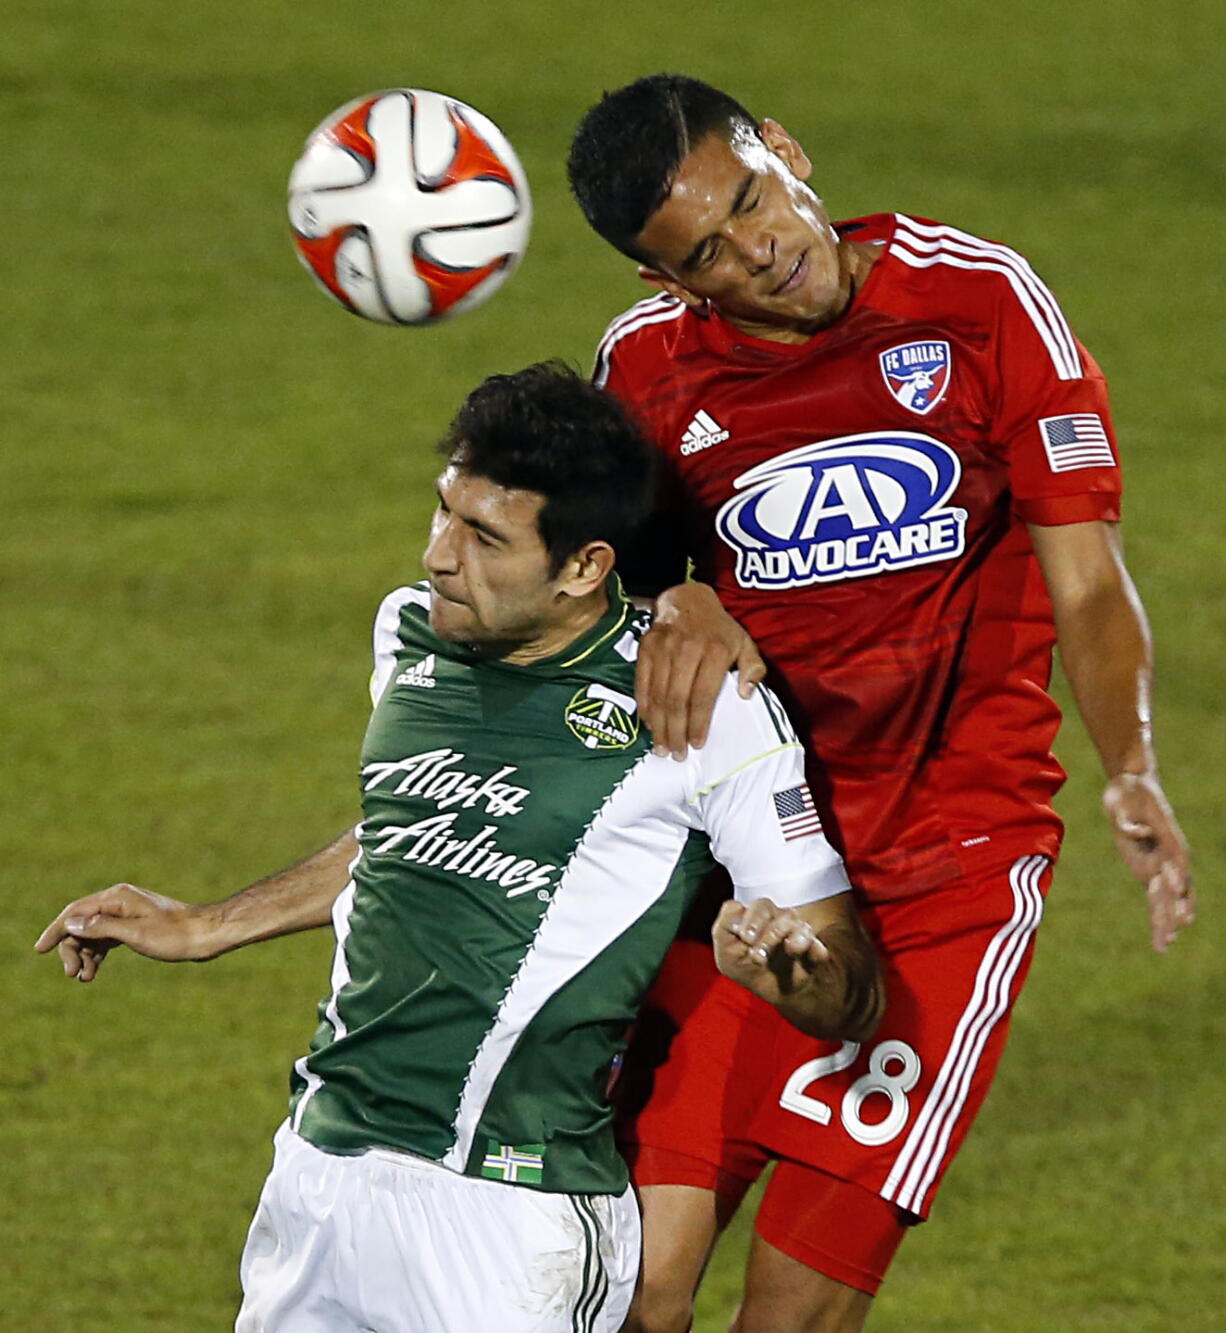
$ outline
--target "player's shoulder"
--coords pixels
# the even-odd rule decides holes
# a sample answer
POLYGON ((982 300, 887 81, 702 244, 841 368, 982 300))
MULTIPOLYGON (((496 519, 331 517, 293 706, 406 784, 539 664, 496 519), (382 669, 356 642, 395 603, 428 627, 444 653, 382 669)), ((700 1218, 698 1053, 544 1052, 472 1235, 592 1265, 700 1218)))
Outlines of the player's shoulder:
POLYGON ((598 344, 593 375, 594 382, 602 388, 608 378, 615 359, 623 374, 632 374, 636 371, 648 371, 661 365, 661 357, 675 355, 677 343, 686 331, 688 308, 677 298, 662 292, 638 302, 611 321, 598 344))
POLYGON ((613 590, 613 616, 603 635, 587 652, 567 662, 567 667, 574 672, 611 685, 632 690, 642 639, 652 626, 653 614, 650 609, 637 607, 624 592, 618 579, 613 590))
POLYGON ((415 640, 428 645, 429 638, 428 619, 430 596, 428 583, 423 582, 402 586, 387 594, 380 603, 373 626, 373 672, 370 683, 371 703, 377 703, 394 671, 398 653, 403 649, 415 646, 415 640))
POLYGON ((887 249, 890 264, 897 265, 926 309, 953 314, 979 324, 993 337, 1006 328, 1036 339, 1035 346, 1044 348, 1060 380, 1073 380, 1084 376, 1084 366, 1075 338, 1056 297, 1023 253, 999 241, 980 237, 954 226, 898 213, 887 249))
POLYGON ((427 619, 431 602, 431 593, 428 581, 424 579, 418 582, 396 588, 390 592, 382 599, 375 620, 398 624, 405 616, 423 621, 427 619))
MULTIPOLYGON (((576 684, 597 684, 632 695, 641 641, 651 625, 651 611, 637 607, 625 593, 618 575, 614 572, 608 583, 609 606, 598 623, 558 653, 535 668, 545 678, 561 682, 571 689, 576 684)), ((626 706, 633 714, 635 706, 633 698, 627 700, 626 706)))
POLYGON ((891 238, 899 215, 892 213, 879 213, 838 220, 831 224, 841 240, 872 244, 888 244, 891 238))
MULTIPOLYGON (((776 694, 767 685, 758 685, 746 699, 740 695, 738 674, 731 669, 725 676, 713 706, 709 739, 724 746, 759 748, 798 742, 795 730, 776 694)), ((625 619, 608 638, 605 652, 592 662, 591 670, 598 670, 598 662, 622 672, 629 668, 631 676, 637 665, 642 639, 652 627, 654 616, 649 608, 637 608, 627 600, 625 619)))
POLYGON ((976 234, 949 223, 918 215, 896 212, 865 220, 881 228, 883 238, 891 245, 905 248, 915 255, 961 255, 986 262, 1007 257, 1023 263, 1028 262, 1020 252, 1001 240, 976 234))
POLYGON ((745 698, 739 692, 739 677, 735 671, 729 671, 717 697, 713 722, 717 716, 721 725, 737 728, 751 727, 766 739, 783 743, 794 742, 797 738, 795 730, 777 694, 768 685, 760 684, 745 698))
POLYGON ((707 740, 704 750, 704 764, 712 781, 721 781, 739 766, 783 749, 800 748, 797 733, 777 695, 768 686, 760 685, 746 698, 740 694, 737 673, 729 672, 722 685, 714 706, 707 740))
POLYGON ((960 302, 976 296, 987 303, 1009 298, 1024 302, 1041 298, 1047 289, 1028 259, 1018 250, 998 240, 981 236, 950 224, 903 213, 892 214, 888 237, 883 238, 888 259, 913 274, 913 280, 947 292, 960 302))
POLYGON ((407 635, 412 636, 415 630, 427 630, 431 596, 428 582, 424 580, 417 583, 402 586, 388 593, 381 601, 374 622, 374 644, 376 656, 383 652, 393 652, 407 635))

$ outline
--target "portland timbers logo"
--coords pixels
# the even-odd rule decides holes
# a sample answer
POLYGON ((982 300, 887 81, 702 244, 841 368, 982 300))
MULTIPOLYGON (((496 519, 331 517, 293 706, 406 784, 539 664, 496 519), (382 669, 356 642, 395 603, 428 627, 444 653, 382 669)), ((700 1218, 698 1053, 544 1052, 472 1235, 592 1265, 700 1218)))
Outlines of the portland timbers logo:
POLYGON ((574 695, 567 706, 564 715, 568 729, 589 749, 625 749, 635 741, 639 732, 636 700, 630 696, 593 681, 574 695))

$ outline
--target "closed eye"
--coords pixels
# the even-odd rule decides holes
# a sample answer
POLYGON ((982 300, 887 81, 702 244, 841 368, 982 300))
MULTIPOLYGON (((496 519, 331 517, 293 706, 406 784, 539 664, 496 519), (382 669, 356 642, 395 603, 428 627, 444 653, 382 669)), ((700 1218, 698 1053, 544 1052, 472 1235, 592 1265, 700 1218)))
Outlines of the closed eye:
POLYGON ((719 251, 719 242, 712 241, 702 250, 692 266, 695 269, 704 269, 709 267, 714 263, 719 251))

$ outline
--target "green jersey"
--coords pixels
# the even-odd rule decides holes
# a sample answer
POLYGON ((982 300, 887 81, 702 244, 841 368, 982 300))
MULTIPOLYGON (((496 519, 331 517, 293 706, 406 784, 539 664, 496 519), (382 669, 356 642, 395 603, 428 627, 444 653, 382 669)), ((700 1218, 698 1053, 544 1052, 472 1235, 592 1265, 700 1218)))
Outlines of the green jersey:
POLYGON ((797 905, 847 890, 841 863, 822 835, 804 780, 801 748, 777 701, 765 689, 742 701, 729 681, 717 704, 708 743, 681 762, 656 756, 636 714, 633 680, 639 640, 648 625, 614 586, 603 619, 555 657, 524 665, 502 662, 437 637, 428 627, 429 592, 425 584, 398 590, 383 602, 375 627, 375 706, 362 749, 360 851, 333 914, 337 940, 331 987, 310 1052, 294 1069, 291 1123, 297 1132, 327 1152, 356 1153, 377 1145, 414 1153, 462 1173, 568 1193, 619 1193, 628 1179, 613 1142, 607 1084, 630 1024, 702 876, 717 858, 729 868, 739 897, 797 905))

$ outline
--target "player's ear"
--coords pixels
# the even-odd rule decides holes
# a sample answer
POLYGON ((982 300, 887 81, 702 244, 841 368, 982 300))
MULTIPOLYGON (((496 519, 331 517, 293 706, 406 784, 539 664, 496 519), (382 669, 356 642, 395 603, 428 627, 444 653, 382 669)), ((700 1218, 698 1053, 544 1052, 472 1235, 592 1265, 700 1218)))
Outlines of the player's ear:
POLYGON ((680 300, 691 309, 698 309, 705 306, 705 299, 696 296, 675 279, 660 270, 641 265, 638 269, 638 276, 645 282, 662 290, 680 300))
POLYGON ((574 597, 583 597, 597 591, 612 571, 615 563, 615 552, 607 542, 595 540, 585 544, 567 560, 558 576, 559 592, 574 597))
POLYGON ((795 178, 802 181, 808 179, 812 171, 811 161, 800 145, 778 122, 768 118, 763 120, 759 128, 764 143, 771 152, 781 159, 795 178))

